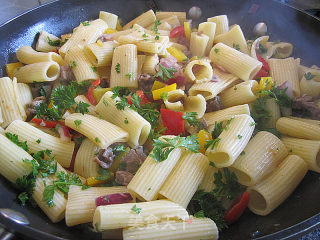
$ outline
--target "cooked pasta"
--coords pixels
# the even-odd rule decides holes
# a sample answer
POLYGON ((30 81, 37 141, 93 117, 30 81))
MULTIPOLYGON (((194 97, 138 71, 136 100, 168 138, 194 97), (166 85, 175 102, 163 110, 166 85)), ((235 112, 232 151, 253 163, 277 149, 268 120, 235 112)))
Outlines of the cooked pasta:
POLYGON ((294 190, 306 174, 307 170, 307 165, 303 159, 296 155, 289 155, 279 166, 277 169, 262 181, 250 188, 248 190, 250 194, 250 201, 248 206, 250 210, 256 214, 261 215, 267 215, 284 201, 294 190))
POLYGON ((15 120, 6 128, 6 132, 10 132, 10 133, 18 135, 21 141, 27 141, 30 153, 35 153, 39 151, 48 149, 52 151, 52 155, 55 155, 55 160, 59 163, 64 167, 69 167, 70 165, 74 149, 74 142, 64 142, 59 138, 50 135, 38 129, 27 123, 20 120, 15 120))
POLYGON ((185 69, 185 73, 188 78, 193 81, 196 81, 197 83, 206 82, 210 81, 212 79, 213 75, 213 71, 209 61, 205 60, 195 60, 190 62, 189 62, 185 69))
POLYGON ((274 171, 284 158, 288 155, 288 151, 285 145, 274 135, 268 132, 261 131, 251 139, 243 151, 243 155, 240 155, 235 161, 231 167, 233 171, 237 174, 238 179, 240 183, 247 186, 251 186, 261 181, 266 176, 274 171))
MULTIPOLYGON (((50 52, 55 51, 57 50, 57 46, 52 46, 52 43, 50 46, 49 41, 56 42, 54 41, 58 41, 60 43, 61 40, 57 37, 56 36, 45 31, 41 31, 39 35, 38 42, 37 40, 36 46, 36 50, 42 52, 50 52)), ((53 45, 55 45, 54 43, 53 45)))
POLYGON ((117 193, 128 193, 127 188, 122 186, 116 187, 92 187, 83 191, 80 186, 71 186, 68 195, 68 201, 66 207, 65 218, 67 227, 89 222, 92 222, 94 213, 96 208, 96 204, 95 199, 101 196, 117 193))
POLYGON ((220 139, 215 147, 214 146, 208 147, 206 151, 206 155, 210 161, 214 162, 217 167, 227 167, 233 164, 236 159, 241 153, 244 149, 250 139, 254 129, 254 125, 251 124, 255 121, 248 115, 244 114, 242 115, 237 115, 233 117, 230 121, 229 126, 219 135, 218 139, 220 139))
POLYGON ((216 26, 215 37, 221 34, 226 33, 229 31, 229 24, 228 17, 225 15, 221 15, 213 17, 207 19, 208 22, 212 22, 216 23, 216 26))
POLYGON ((60 66, 64 64, 64 62, 61 56, 58 54, 54 52, 50 52, 46 53, 40 52, 35 51, 32 47, 28 46, 23 46, 18 49, 16 54, 17 56, 17 58, 21 63, 28 64, 36 63, 41 62, 48 62, 53 61, 59 64, 60 66))
POLYGON ((93 65, 98 67, 103 66, 109 66, 111 65, 114 48, 117 46, 113 41, 109 41, 103 43, 99 45, 98 43, 92 43, 84 46, 84 52, 87 57, 93 65))

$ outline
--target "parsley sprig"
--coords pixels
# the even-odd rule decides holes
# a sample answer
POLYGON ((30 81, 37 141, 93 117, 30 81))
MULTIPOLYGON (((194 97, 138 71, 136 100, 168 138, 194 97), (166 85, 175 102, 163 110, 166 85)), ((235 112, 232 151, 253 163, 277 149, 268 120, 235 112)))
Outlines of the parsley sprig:
POLYGON ((200 148, 200 146, 196 135, 191 135, 187 137, 183 137, 177 136, 173 138, 164 138, 160 140, 158 139, 154 139, 153 145, 154 146, 153 153, 149 155, 154 158, 157 162, 161 162, 167 159, 170 153, 175 149, 181 147, 183 147, 193 152, 198 153, 200 148))
POLYGON ((196 192, 193 198, 188 206, 190 213, 197 217, 208 217, 212 219, 217 225, 220 231, 227 227, 224 217, 225 209, 223 206, 223 202, 227 200, 232 200, 244 192, 245 188, 239 184, 236 175, 227 168, 223 168, 218 170, 214 175, 214 179, 215 189, 210 192, 205 192, 202 190, 196 192))
POLYGON ((18 146, 25 150, 27 152, 29 151, 28 144, 27 146, 27 141, 21 142, 20 140, 19 142, 18 135, 10 133, 11 132, 6 132, 5 135, 6 137, 18 146))
POLYGON ((197 113, 195 112, 188 112, 186 113, 181 117, 185 120, 192 126, 197 127, 200 129, 204 129, 204 127, 203 123, 196 118, 197 117, 197 113))
POLYGON ((172 78, 174 77, 174 73, 178 71, 177 70, 173 68, 169 68, 165 67, 161 64, 157 65, 159 66, 159 71, 153 76, 156 77, 160 77, 163 81, 167 81, 167 80, 172 78))
POLYGON ((61 42, 59 39, 55 40, 51 40, 48 35, 47 40, 48 38, 48 44, 51 46, 60 46, 61 42))
POLYGON ((58 190, 65 194, 68 194, 70 184, 71 185, 81 186, 83 190, 88 188, 88 186, 82 184, 80 178, 76 175, 72 173, 68 174, 64 172, 61 171, 56 174, 57 180, 53 181, 53 185, 46 185, 45 181, 44 183, 45 187, 43 194, 42 201, 46 202, 46 205, 50 207, 55 206, 55 204, 53 201, 55 190, 58 190))
POLYGON ((304 74, 305 79, 307 80, 311 80, 317 75, 315 75, 310 72, 308 72, 304 74))

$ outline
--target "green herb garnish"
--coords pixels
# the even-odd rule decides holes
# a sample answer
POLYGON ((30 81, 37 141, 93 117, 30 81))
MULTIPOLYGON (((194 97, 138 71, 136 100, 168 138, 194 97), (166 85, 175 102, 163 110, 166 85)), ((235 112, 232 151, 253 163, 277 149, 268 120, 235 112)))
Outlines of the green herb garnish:
POLYGON ((115 70, 119 75, 120 71, 120 63, 117 63, 115 67, 115 70))
POLYGON ((181 117, 185 120, 192 126, 197 127, 200 129, 204 129, 204 127, 203 123, 196 118, 197 117, 197 113, 195 112, 188 112, 186 113, 181 117))
POLYGON ((82 122, 82 120, 74 120, 75 125, 78 127, 82 122))
POLYGON ((165 67, 161 64, 157 65, 159 66, 159 71, 153 76, 156 77, 160 77, 163 81, 167 81, 167 80, 172 78, 174 77, 174 73, 178 71, 177 70, 173 68, 169 68, 165 67))
POLYGON ((142 209, 141 208, 137 208, 136 203, 131 209, 132 211, 138 214, 140 214, 142 209))
POLYGON ((55 40, 51 40, 48 35, 47 40, 48 38, 48 44, 51 46, 60 46, 61 42, 59 39, 55 40))

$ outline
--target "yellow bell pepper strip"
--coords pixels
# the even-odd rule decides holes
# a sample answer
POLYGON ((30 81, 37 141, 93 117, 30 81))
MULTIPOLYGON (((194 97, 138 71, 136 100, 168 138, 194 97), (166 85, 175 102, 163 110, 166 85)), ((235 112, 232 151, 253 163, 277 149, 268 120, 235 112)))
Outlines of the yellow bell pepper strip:
POLYGON ((198 134, 198 139, 200 147, 201 146, 199 150, 201 153, 205 154, 206 148, 205 150, 205 145, 207 142, 207 140, 212 140, 212 137, 210 133, 204 130, 200 130, 198 134))
POLYGON ((116 29, 108 28, 106 29, 104 33, 107 34, 112 34, 116 32, 117 32, 118 28, 118 22, 117 24, 117 31, 116 29))
POLYGON ((161 94, 164 92, 169 92, 177 89, 177 84, 175 83, 170 85, 169 85, 165 87, 152 91, 153 99, 156 100, 160 100, 161 98, 161 94))
POLYGON ((114 173, 110 172, 110 178, 109 178, 105 180, 100 180, 96 178, 98 177, 90 177, 86 179, 86 185, 89 186, 96 186, 107 182, 113 179, 114 175, 114 173))
POLYGON ((174 47, 170 47, 168 48, 167 49, 167 50, 172 56, 176 58, 178 62, 183 62, 188 60, 188 57, 179 49, 174 47))
POLYGON ((13 78, 13 74, 14 70, 23 66, 24 65, 20 62, 15 62, 17 63, 8 63, 6 66, 6 70, 9 77, 10 78, 12 79, 13 78))
POLYGON ((103 88, 99 87, 95 89, 93 89, 93 95, 96 102, 98 103, 104 94, 109 91, 112 91, 112 88, 103 88))
POLYGON ((102 41, 99 39, 97 42, 97 44, 101 47, 103 47, 104 46, 102 41))
POLYGON ((162 88, 168 85, 164 83, 159 81, 155 81, 152 88, 152 91, 162 88))
POLYGON ((189 22, 184 22, 184 25, 185 35, 188 40, 190 40, 191 35, 191 31, 190 24, 189 22))
POLYGON ((117 21, 116 30, 121 31, 123 30, 123 28, 120 23, 120 22, 119 18, 117 21))
POLYGON ((259 90, 269 90, 273 87, 271 86, 274 86, 274 82, 272 78, 273 77, 261 77, 261 79, 259 83, 259 90))
POLYGON ((189 61, 192 62, 190 61, 196 60, 199 58, 197 56, 193 56, 189 61))

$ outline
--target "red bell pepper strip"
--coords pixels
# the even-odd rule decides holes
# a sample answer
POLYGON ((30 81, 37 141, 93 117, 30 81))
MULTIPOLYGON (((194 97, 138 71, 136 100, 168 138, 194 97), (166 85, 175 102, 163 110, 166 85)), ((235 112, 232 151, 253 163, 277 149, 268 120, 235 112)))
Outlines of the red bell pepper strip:
POLYGON ((55 128, 57 124, 63 124, 62 122, 54 121, 49 121, 42 119, 36 118, 36 117, 32 119, 31 122, 34 123, 35 123, 43 127, 51 128, 55 128))
POLYGON ((112 194, 101 196, 95 199, 96 204, 97 208, 99 206, 106 205, 119 204, 128 203, 132 201, 133 199, 130 193, 115 193, 113 194, 112 194))
POLYGON ((170 38, 183 37, 185 37, 185 34, 184 27, 180 25, 181 26, 178 26, 174 28, 170 31, 170 38))
POLYGON ((184 122, 183 117, 182 119, 183 113, 181 112, 177 112, 172 110, 164 109, 160 109, 161 115, 163 122, 163 123, 166 128, 166 129, 165 133, 169 135, 179 135, 184 133, 184 122))
POLYGON ((237 202, 230 210, 225 213, 224 218, 227 224, 230 224, 234 222, 239 219, 242 214, 249 204, 250 196, 248 192, 244 192, 237 202))
MULTIPOLYGON (((147 103, 151 103, 145 95, 143 91, 136 91, 137 95, 139 96, 141 100, 141 104, 142 106, 147 103)), ((128 97, 127 95, 127 99, 129 104, 132 105, 132 101, 131 98, 133 98, 129 95, 128 97)))
POLYGON ((97 104, 94 97, 93 93, 93 89, 95 89, 100 85, 101 79, 100 77, 99 79, 92 83, 90 86, 86 95, 87 98, 92 105, 96 105, 97 104))
POLYGON ((258 73, 256 74, 255 79, 259 78, 260 77, 267 77, 269 74, 270 68, 268 64, 262 57, 257 54, 256 54, 258 61, 260 61, 262 63, 262 67, 258 73))

